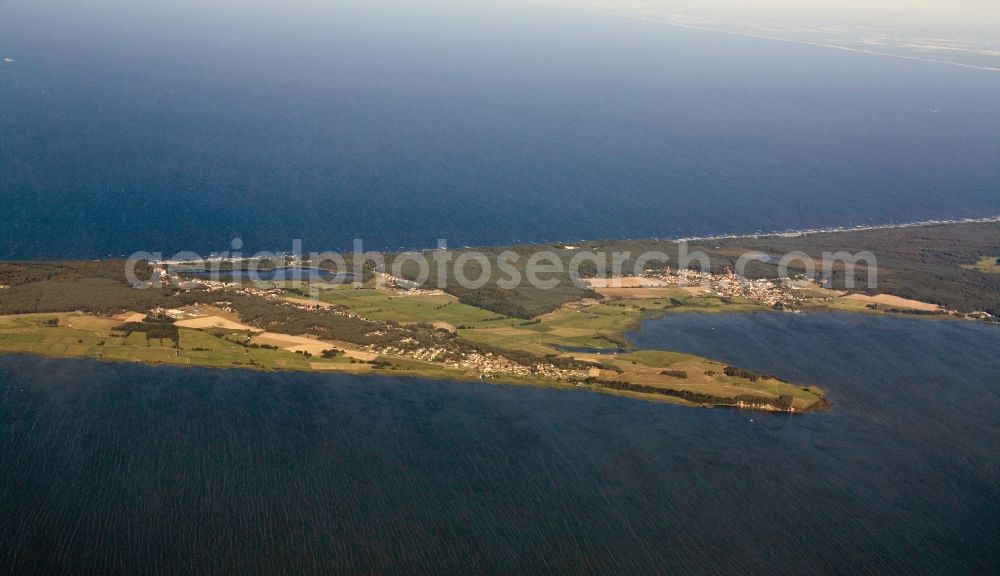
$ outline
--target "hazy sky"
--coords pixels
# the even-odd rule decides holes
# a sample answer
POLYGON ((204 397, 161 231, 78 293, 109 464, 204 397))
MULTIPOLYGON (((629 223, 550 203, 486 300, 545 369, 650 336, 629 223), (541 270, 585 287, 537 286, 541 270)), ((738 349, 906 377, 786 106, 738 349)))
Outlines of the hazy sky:
MULTIPOLYGON (((785 16, 806 15, 822 15, 850 19, 878 19, 881 23, 892 24, 884 18, 898 18, 931 22, 939 18, 950 20, 965 20, 972 24, 980 23, 974 19, 986 19, 995 25, 1000 19, 1000 1, 994 0, 583 0, 587 2, 626 7, 654 7, 688 12, 694 14, 730 15, 757 12, 780 14, 785 16)), ((576 3, 578 0, 551 0, 555 3, 576 3)))
POLYGON ((802 12, 817 12, 836 13, 847 16, 856 16, 891 13, 916 15, 955 16, 981 16, 1000 17, 1000 3, 996 0, 650 0, 643 2, 608 0, 608 3, 627 4, 656 4, 710 11, 721 9, 735 11, 778 9, 791 13, 802 12))
POLYGON ((671 24, 879 54, 973 67, 996 72, 1000 70, 1000 0, 661 0, 537 0, 550 4, 576 7, 671 24))
POLYGON ((921 14, 944 15, 957 15, 1000 16, 1000 3, 995 0, 835 0, 757 0, 757 2, 743 2, 750 5, 754 3, 783 5, 793 9, 800 9, 811 6, 827 9, 860 14, 880 12, 912 12, 921 14))

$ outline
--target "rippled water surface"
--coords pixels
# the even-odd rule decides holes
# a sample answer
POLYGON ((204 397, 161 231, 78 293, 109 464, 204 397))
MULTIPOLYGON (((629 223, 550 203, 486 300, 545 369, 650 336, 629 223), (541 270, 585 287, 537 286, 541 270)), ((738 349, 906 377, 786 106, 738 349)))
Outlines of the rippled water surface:
POLYGON ((674 27, 521 0, 255 0, 240 3, 197 0, 3 0, 0 11, 0 73, 0 258, 89 258, 145 251, 222 251, 241 236, 245 252, 293 250, 292 239, 301 238, 306 250, 350 249, 352 238, 364 239, 366 248, 433 247, 443 237, 454 246, 621 237, 670 237, 1000 214, 1000 114, 1000 74, 674 27))
POLYGON ((988 574, 1000 569, 1000 399, 998 327, 952 322, 772 314, 759 316, 682 316, 648 323, 636 339, 646 346, 686 349, 828 387, 836 406, 832 412, 797 417, 677 407, 580 392, 408 379, 168 368, 20 357, 0 357, 0 572, 13 574, 142 572, 188 574, 229 572, 455 574, 879 573, 988 574))

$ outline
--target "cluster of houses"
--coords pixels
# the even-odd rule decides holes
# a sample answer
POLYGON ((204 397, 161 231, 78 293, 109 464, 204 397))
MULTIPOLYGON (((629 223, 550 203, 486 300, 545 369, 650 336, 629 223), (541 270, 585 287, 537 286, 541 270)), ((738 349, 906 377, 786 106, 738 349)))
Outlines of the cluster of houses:
POLYGON ((280 300, 285 295, 284 291, 278 288, 266 288, 242 287, 236 291, 237 294, 260 297, 272 300, 280 300))
POLYGON ((584 380, 588 375, 587 371, 563 369, 548 363, 526 366, 513 361, 507 358, 489 353, 464 353, 460 359, 446 362, 450 367, 466 370, 473 370, 488 378, 502 375, 520 377, 542 377, 555 380, 584 380))
POLYGON ((716 274, 685 269, 667 268, 661 271, 649 271, 647 276, 662 281, 667 287, 704 287, 712 294, 726 298, 740 298, 771 307, 795 308, 804 301, 800 286, 802 278, 795 281, 764 279, 749 280, 730 271, 723 274, 716 274))
POLYGON ((424 289, 421 285, 409 280, 391 275, 387 273, 380 273, 376 282, 387 289, 403 292, 407 295, 418 296, 445 295, 442 290, 432 290, 424 289))
POLYGON ((588 371, 563 369, 548 363, 540 363, 536 365, 524 365, 504 357, 490 353, 468 352, 452 352, 444 348, 419 348, 412 350, 397 346, 373 347, 369 350, 380 355, 404 357, 431 362, 441 362, 446 366, 460 370, 473 371, 487 378, 503 376, 526 377, 543 377, 555 380, 583 380, 589 375, 588 371))

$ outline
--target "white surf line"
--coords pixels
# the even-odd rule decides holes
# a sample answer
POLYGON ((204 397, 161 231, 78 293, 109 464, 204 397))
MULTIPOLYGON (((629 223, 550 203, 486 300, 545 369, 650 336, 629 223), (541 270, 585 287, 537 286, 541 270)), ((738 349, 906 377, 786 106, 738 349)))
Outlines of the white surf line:
POLYGON ((793 237, 817 234, 840 233, 898 229, 929 226, 942 225, 989 223, 1000 223, 1000 215, 990 217, 954 219, 929 220, 890 224, 866 225, 829 227, 810 229, 761 232, 750 234, 735 234, 680 238, 663 240, 678 242, 716 240, 749 239, 767 237, 793 237))
POLYGON ((583 6, 575 4, 564 4, 548 0, 529 0, 529 1, 550 6, 556 6, 598 13, 640 21, 693 30, 726 34, 743 37, 769 40, 801 45, 835 49, 851 52, 930 63, 940 64, 972 69, 994 72, 1000 72, 1000 67, 984 66, 916 56, 889 53, 866 49, 802 40, 797 40, 758 33, 729 30, 690 24, 684 24, 665 19, 639 15, 596 6, 583 6))

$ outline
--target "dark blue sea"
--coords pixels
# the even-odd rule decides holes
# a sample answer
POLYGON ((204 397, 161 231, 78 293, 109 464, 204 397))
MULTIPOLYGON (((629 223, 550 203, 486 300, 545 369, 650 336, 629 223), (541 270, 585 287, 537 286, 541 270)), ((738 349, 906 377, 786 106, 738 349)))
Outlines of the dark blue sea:
MULTIPOLYGON (((684 236, 1000 214, 1000 74, 683 29, 526 2, 365 0, 352 2, 152 0, 4 0, 0 5, 0 259, 105 257, 137 251, 227 251, 238 236, 245 252, 288 249, 300 238, 306 250, 345 249, 359 237, 371 249, 541 241, 604 237, 684 236)), ((633 338, 641 346, 694 352, 829 389, 833 411, 797 417, 685 408, 581 392, 391 378, 165 368, 14 356, 0 357, 0 574, 814 574, 1000 574, 1000 328, 968 323, 825 315, 674 316, 646 324, 633 338)))
POLYGON ((835 405, 831 412, 796 416, 679 407, 584 392, 408 379, 149 367, 75 360, 0 357, 0 574, 32 574, 597 574, 908 574, 997 574, 1000 565, 1000 327, 959 322, 777 313, 757 316, 675 316, 648 323, 634 338, 643 345, 687 350, 826 387, 835 405))
POLYGON ((344 249, 357 237, 371 249, 431 247, 442 237, 454 246, 614 237, 669 237, 1000 214, 1000 74, 660 25, 518 0, 211 1, 197 0, 4 0, 0 5, 0 56, 14 61, 0 63, 0 259, 105 257, 138 251, 224 251, 239 236, 246 252, 292 249, 292 238, 303 238, 305 250, 344 249))

